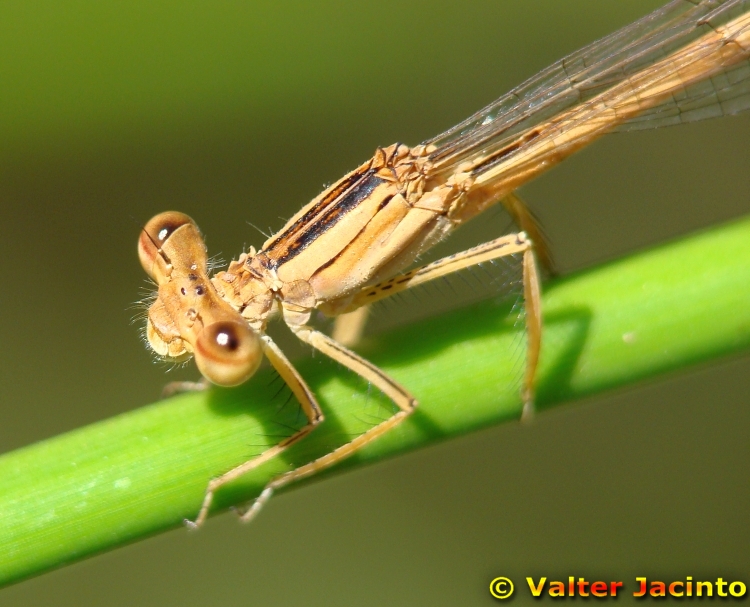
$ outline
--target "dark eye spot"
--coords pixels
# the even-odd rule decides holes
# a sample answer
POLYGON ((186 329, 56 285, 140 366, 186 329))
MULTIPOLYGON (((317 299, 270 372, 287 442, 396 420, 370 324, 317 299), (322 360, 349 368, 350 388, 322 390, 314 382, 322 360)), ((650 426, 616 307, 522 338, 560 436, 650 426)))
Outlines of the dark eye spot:
POLYGON ((192 273, 188 275, 189 280, 193 281, 193 282, 198 280, 198 276, 192 273))
POLYGON ((205 294, 205 288, 201 285, 200 285, 195 288, 196 295, 201 296, 205 294))
POLYGON ((186 290, 183 286, 180 290, 180 291, 183 296, 186 295, 186 290))
POLYGON ((175 230, 189 222, 189 218, 180 214, 164 214, 160 219, 162 220, 155 226, 156 240, 159 246, 163 245, 175 230))
POLYGON ((216 334, 216 343, 223 348, 229 351, 235 351, 240 346, 240 342, 235 332, 232 330, 225 328, 216 334))

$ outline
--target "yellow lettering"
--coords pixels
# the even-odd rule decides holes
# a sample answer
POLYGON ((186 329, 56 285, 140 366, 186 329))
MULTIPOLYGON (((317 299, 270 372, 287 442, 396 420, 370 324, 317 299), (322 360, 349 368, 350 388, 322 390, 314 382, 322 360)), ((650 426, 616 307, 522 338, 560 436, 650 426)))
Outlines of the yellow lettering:
POLYGON ((655 597, 662 596, 666 596, 666 586, 663 582, 659 581, 651 582, 650 589, 650 595, 655 597))
POLYGON ((744 583, 739 581, 734 581, 729 587, 729 591, 732 596, 737 597, 741 597, 745 595, 746 591, 746 587, 744 583), (738 588, 735 590, 735 586, 738 588))
POLYGON ((717 595, 723 597, 725 597, 729 595, 722 589, 728 584, 722 579, 724 578, 718 578, 716 583, 717 589, 717 595))
POLYGON ((531 577, 527 577, 526 580, 529 586, 531 592, 534 597, 539 597, 544 589, 547 577, 542 577, 539 582, 538 585, 534 585, 533 578, 531 577))
POLYGON ((645 596, 646 592, 646 585, 647 579, 644 577, 636 577, 636 582, 640 583, 640 589, 632 594, 636 597, 641 597, 645 596))
POLYGON ((591 584, 590 590, 592 595, 596 597, 607 597, 607 584, 602 581, 596 581, 591 584))
POLYGON ((703 596, 703 590, 704 588, 708 591, 706 596, 713 596, 713 586, 711 582, 696 582, 696 596, 703 596))
POLYGON ((565 597, 565 586, 563 582, 555 581, 550 583, 549 590, 549 595, 552 597, 565 597))
POLYGON ((588 587, 588 582, 583 578, 579 578, 578 585, 578 591, 579 595, 585 597, 589 596, 589 592, 585 592, 587 585, 588 587))

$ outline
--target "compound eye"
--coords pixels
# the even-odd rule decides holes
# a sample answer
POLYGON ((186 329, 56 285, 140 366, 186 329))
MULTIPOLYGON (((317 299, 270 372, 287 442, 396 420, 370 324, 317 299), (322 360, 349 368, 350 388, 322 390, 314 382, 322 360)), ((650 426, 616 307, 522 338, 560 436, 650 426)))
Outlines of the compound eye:
POLYGON ((260 338, 247 324, 233 321, 220 321, 209 325, 203 329, 197 339, 194 352, 197 365, 202 374, 212 383, 223 386, 234 386, 240 384, 253 375, 259 366, 263 355, 262 347, 260 338))
POLYGON ((171 234, 184 225, 190 224, 195 226, 195 223, 188 215, 174 211, 167 211, 159 214, 152 218, 145 226, 144 231, 148 233, 159 248, 161 248, 171 235, 171 234))
POLYGON ((142 230, 139 238, 138 249, 139 258, 144 269, 152 278, 158 281, 160 268, 172 261, 165 258, 162 249, 173 233, 183 226, 188 225, 193 226, 197 234, 197 227, 190 217, 182 213, 174 211, 169 211, 157 215, 150 220, 142 230))

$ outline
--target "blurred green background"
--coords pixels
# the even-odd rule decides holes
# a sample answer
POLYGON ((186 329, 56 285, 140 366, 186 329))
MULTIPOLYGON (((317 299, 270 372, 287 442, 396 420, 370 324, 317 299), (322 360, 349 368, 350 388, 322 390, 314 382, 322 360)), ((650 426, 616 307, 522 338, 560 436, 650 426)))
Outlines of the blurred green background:
MULTIPOLYGON (((192 367, 165 374, 166 366, 153 363, 130 320, 144 280, 135 252, 139 226, 160 210, 179 209, 193 216, 206 234, 210 252, 228 259, 264 239, 248 223, 274 230, 324 186, 369 157, 377 146, 399 141, 414 144, 444 130, 558 58, 656 8, 658 1, 602 2, 595 0, 361 2, 106 2, 4 2, 0 8, 0 162, 0 450, 7 451, 154 401, 166 380, 197 377, 192 367)), ((631 582, 636 574, 672 579, 724 576, 749 582, 750 548, 748 497, 750 361, 745 357, 546 413, 530 426, 506 425, 277 497, 252 526, 240 527, 232 516, 217 517, 199 534, 174 531, 0 591, 1 605, 350 605, 492 604, 487 585, 494 576, 582 576, 631 582)), ((606 138, 521 191, 545 224, 564 273, 745 214, 750 206, 749 116, 606 138)), ((455 242, 477 242, 483 235, 468 228, 455 242)))

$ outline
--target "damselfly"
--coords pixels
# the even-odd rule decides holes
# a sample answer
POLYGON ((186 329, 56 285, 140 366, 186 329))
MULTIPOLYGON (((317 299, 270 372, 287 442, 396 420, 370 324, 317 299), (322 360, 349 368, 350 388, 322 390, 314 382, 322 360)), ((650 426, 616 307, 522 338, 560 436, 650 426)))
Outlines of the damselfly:
POLYGON ((216 490, 300 441, 324 420, 313 392, 265 330, 270 319, 279 314, 298 338, 363 377, 396 403, 398 412, 357 437, 316 460, 285 473, 270 482, 242 518, 249 521, 277 488, 333 465, 402 422, 416 408, 416 399, 403 387, 337 340, 310 326, 314 309, 333 317, 351 313, 378 300, 473 265, 511 255, 521 256, 528 357, 521 390, 527 413, 530 409, 541 336, 540 290, 535 254, 544 265, 550 261, 537 224, 513 191, 606 132, 675 124, 735 113, 750 107, 750 0, 676 0, 644 18, 558 62, 455 127, 413 148, 399 143, 377 150, 374 157, 337 181, 295 215, 257 251, 252 248, 210 279, 206 251, 195 222, 185 215, 172 211, 155 216, 140 234, 139 251, 142 266, 158 284, 158 294, 148 313, 147 338, 156 353, 172 360, 193 355, 204 378, 218 385, 235 386, 253 375, 265 355, 299 401, 308 424, 257 457, 210 481, 194 527, 205 522, 216 490), (521 230, 405 273, 419 256, 454 229, 498 202, 505 206, 521 230))

